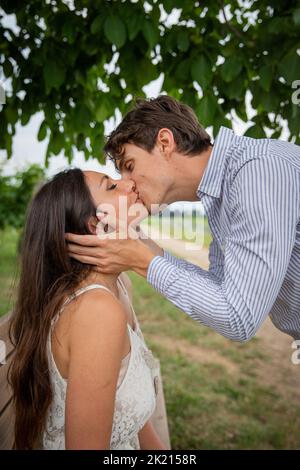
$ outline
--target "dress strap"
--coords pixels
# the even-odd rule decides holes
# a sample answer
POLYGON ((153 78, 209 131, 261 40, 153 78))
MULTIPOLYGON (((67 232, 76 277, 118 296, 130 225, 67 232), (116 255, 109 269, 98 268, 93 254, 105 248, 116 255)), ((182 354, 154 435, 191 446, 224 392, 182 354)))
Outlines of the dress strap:
POLYGON ((118 281, 120 284, 124 292, 128 299, 130 308, 132 313, 133 318, 135 327, 134 332, 135 332, 141 336, 143 336, 135 313, 131 299, 129 297, 128 292, 123 280, 122 281, 121 277, 118 277, 118 281))
POLYGON ((80 295, 85 292, 93 289, 100 288, 105 290, 113 294, 114 295, 112 291, 110 289, 103 285, 99 284, 90 284, 90 285, 83 287, 79 289, 69 296, 62 305, 62 306, 59 311, 59 315, 65 307, 65 306, 69 304, 72 300, 80 295))

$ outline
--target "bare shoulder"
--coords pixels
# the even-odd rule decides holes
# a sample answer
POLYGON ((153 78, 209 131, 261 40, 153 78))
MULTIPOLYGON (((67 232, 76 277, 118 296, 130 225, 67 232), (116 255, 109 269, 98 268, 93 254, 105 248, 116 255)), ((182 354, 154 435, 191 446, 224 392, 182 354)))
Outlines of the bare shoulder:
POLYGON ((119 339, 125 336, 127 322, 126 313, 121 303, 109 292, 99 289, 95 289, 81 295, 76 301, 76 308, 72 315, 72 321, 70 327, 70 334, 71 340, 88 334, 89 340, 94 336, 101 337, 107 337, 119 339))

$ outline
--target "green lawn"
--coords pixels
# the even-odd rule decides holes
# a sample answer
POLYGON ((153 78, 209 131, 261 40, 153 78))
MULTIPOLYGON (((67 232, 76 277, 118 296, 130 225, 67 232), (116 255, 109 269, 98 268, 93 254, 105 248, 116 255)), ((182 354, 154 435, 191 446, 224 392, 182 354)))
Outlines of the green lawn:
POLYGON ((13 297, 16 287, 17 266, 16 257, 16 248, 19 236, 19 232, 14 229, 8 229, 4 231, 0 231, 0 316, 5 313, 11 308, 13 297))
MULTIPOLYGON (((193 321, 158 294, 141 278, 134 274, 130 274, 133 284, 135 309, 147 342, 153 351, 160 359, 165 392, 172 445, 174 449, 279 449, 300 447, 300 411, 299 394, 291 395, 283 382, 273 385, 258 377, 258 370, 271 364, 273 360, 259 338, 244 344, 232 343, 193 321)), ((0 300, 2 314, 10 308, 10 286, 15 270, 15 253, 18 233, 12 230, 1 233, 0 270, 1 293, 0 300)))

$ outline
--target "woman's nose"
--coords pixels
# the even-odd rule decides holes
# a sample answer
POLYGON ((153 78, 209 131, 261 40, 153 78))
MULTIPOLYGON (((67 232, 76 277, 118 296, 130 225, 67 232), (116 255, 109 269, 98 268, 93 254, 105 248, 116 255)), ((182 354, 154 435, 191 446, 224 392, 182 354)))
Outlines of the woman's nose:
POLYGON ((134 181, 130 180, 123 180, 124 184, 124 188, 125 188, 127 192, 135 191, 136 189, 136 185, 134 181))

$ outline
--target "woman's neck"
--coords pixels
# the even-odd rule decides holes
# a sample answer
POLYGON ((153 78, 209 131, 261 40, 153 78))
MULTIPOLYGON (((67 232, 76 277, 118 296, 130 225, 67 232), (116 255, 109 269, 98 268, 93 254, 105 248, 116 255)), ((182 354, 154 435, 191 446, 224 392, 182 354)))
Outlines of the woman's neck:
POLYGON ((98 272, 93 270, 84 280, 81 284, 82 287, 91 284, 100 284, 106 287, 110 290, 115 294, 117 298, 119 297, 119 293, 117 285, 117 280, 120 274, 106 274, 98 272))

